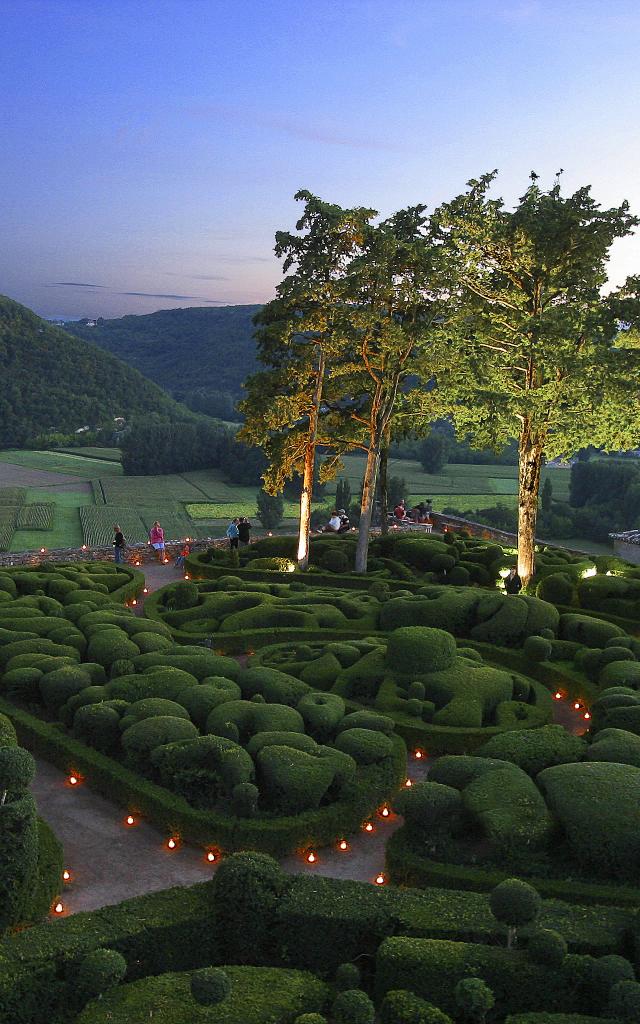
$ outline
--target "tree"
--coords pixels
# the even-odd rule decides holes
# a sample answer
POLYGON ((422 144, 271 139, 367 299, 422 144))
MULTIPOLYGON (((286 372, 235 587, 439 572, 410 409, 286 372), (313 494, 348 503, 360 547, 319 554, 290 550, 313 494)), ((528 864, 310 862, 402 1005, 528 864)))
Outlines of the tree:
POLYGON ((496 920, 507 926, 507 946, 511 949, 517 938, 517 928, 532 922, 538 915, 541 905, 541 899, 537 891, 529 884, 517 879, 511 878, 499 883, 492 891, 490 895, 490 908, 496 920))
POLYGON ((190 980, 190 991, 195 1001, 199 1004, 205 1006, 211 1006, 216 1005, 224 1001, 231 991, 231 982, 228 975, 222 968, 216 967, 202 968, 192 974, 190 980))
POLYGON ((350 482, 346 478, 338 480, 336 489, 335 504, 337 509, 344 509, 348 512, 351 502, 352 496, 350 482))
POLYGON ((440 431, 432 430, 428 436, 423 440, 420 446, 420 461, 425 472, 431 474, 435 474, 439 473, 447 462, 449 446, 449 441, 445 434, 440 431))
POLYGON ((539 186, 536 174, 513 211, 506 208, 502 199, 488 198, 495 171, 469 183, 468 191, 436 211, 444 247, 449 258, 451 296, 446 327, 451 352, 447 382, 455 399, 450 408, 458 429, 471 433, 477 447, 498 447, 509 437, 517 436, 519 455, 518 504, 518 573, 526 584, 534 572, 535 533, 541 468, 545 457, 568 456, 590 443, 610 451, 636 446, 640 439, 637 411, 640 365, 633 329, 626 334, 620 327, 638 327, 640 279, 631 277, 623 287, 603 297, 609 251, 614 240, 630 234, 637 222, 623 202, 620 207, 602 211, 585 186, 566 198, 561 193, 559 177, 547 192, 539 186))
POLYGON ((106 948, 97 948, 88 953, 77 967, 76 983, 79 994, 83 1002, 96 998, 100 999, 105 992, 116 985, 124 978, 127 968, 126 960, 118 951, 106 948))
POLYGON ((268 530, 278 527, 282 521, 284 513, 284 503, 281 495, 272 495, 263 489, 257 493, 257 517, 260 521, 263 527, 268 530))
POLYGON ((546 520, 550 516, 552 511, 553 489, 551 478, 547 477, 542 487, 540 505, 541 514, 546 520))
POLYGON ((267 369, 249 378, 245 385, 249 397, 239 406, 247 421, 238 436, 263 448, 269 463, 263 476, 265 488, 271 493, 281 492, 285 481, 298 472, 302 475, 298 553, 298 563, 301 570, 308 567, 310 514, 317 445, 331 446, 333 455, 322 464, 322 480, 330 479, 339 464, 340 454, 351 445, 340 437, 340 426, 345 420, 341 407, 344 392, 332 386, 334 364, 345 357, 346 274, 355 253, 359 250, 366 227, 376 211, 363 208, 348 210, 324 202, 303 189, 294 198, 305 203, 304 211, 296 226, 297 234, 282 231, 276 234, 275 256, 284 259, 283 269, 286 276, 277 288, 277 296, 255 317, 259 358, 267 369))
MULTIPOLYGON (((355 566, 356 573, 366 573, 370 530, 381 448, 389 442, 393 419, 403 416, 409 392, 420 396, 420 416, 423 423, 436 416, 435 403, 430 414, 430 393, 426 386, 436 366, 434 343, 445 305, 445 297, 438 285, 440 247, 435 243, 422 205, 400 211, 376 226, 367 225, 360 252, 353 258, 349 271, 349 342, 352 364, 344 370, 344 392, 352 396, 351 416, 367 456, 362 488, 361 511, 355 566)), ((418 415, 414 407, 410 416, 418 415)))

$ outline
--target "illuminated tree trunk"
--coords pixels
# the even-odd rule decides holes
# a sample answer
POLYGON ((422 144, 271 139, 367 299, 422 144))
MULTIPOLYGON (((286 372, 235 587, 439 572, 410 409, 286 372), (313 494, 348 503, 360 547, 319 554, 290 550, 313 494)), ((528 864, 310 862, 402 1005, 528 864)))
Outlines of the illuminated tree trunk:
POLYGON ((529 420, 525 420, 519 439, 518 500, 518 572, 524 588, 535 572, 535 538, 538 508, 538 501, 544 446, 543 436, 532 431, 529 420))
POLYGON ((300 503, 299 536, 297 556, 298 566, 302 571, 307 571, 309 560, 309 541, 311 508, 315 468, 315 459, 319 417, 322 395, 325 361, 324 353, 321 346, 318 346, 318 364, 316 374, 316 383, 310 415, 308 439, 305 446, 303 476, 303 482, 300 503))
POLYGON ((361 512, 358 540, 355 559, 355 572, 360 573, 367 573, 368 550, 376 482, 380 453, 379 443, 369 448, 362 489, 361 512))
POLYGON ((388 524, 388 458, 390 439, 390 429, 386 429, 380 453, 379 466, 379 479, 381 530, 382 535, 388 534, 389 527, 388 524))

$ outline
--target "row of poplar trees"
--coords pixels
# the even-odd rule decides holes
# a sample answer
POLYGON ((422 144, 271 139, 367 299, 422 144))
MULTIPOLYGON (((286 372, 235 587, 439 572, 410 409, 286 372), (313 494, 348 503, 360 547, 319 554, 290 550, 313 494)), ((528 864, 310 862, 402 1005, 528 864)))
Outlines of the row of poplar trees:
POLYGON ((267 491, 277 494, 294 474, 302 475, 298 561, 303 570, 308 566, 311 494, 319 452, 321 480, 334 476, 346 451, 363 450, 366 455, 355 571, 365 573, 376 480, 391 438, 410 432, 425 433, 433 420, 450 415, 460 436, 469 436, 476 447, 500 449, 511 437, 518 439, 518 571, 525 584, 534 572, 536 523, 541 470, 544 460, 570 456, 588 444, 613 452, 640 445, 640 277, 631 277, 618 289, 606 291, 608 257, 613 241, 630 234, 638 222, 624 202, 619 208, 601 210, 586 187, 564 197, 558 176, 549 190, 541 189, 536 174, 513 210, 491 194, 495 171, 469 183, 465 192, 428 215, 424 205, 409 207, 382 221, 372 208, 342 209, 301 190, 295 197, 305 208, 294 232, 277 232, 275 254, 283 260, 283 278, 272 301, 256 316, 256 334, 262 370, 246 381, 247 397, 240 407, 246 419, 240 438, 263 449, 269 462, 264 478, 267 491))

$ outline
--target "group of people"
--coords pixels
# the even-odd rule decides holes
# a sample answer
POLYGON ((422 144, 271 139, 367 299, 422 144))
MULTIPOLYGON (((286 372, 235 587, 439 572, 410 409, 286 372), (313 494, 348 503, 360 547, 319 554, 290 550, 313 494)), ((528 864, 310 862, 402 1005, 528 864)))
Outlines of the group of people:
MULTIPOLYGON (((155 520, 148 534, 148 542, 153 548, 160 563, 165 565, 169 561, 166 557, 166 551, 164 531, 159 522, 155 520)), ((119 524, 114 524, 114 556, 116 564, 123 564, 126 560, 126 543, 122 529, 119 524)), ((185 541, 176 555, 175 562, 175 567, 184 567, 186 558, 191 552, 189 542, 185 541)))
POLYGON ((401 499, 396 506, 393 513, 393 519, 400 523, 427 524, 431 522, 430 516, 433 510, 431 498, 426 501, 422 501, 407 511, 404 500, 405 499, 401 499))
POLYGON ((230 549, 237 549, 240 543, 247 546, 250 542, 250 536, 252 525, 246 517, 236 517, 230 522, 226 532, 226 535, 229 540, 230 549))
POLYGON ((343 509, 333 510, 333 511, 328 524, 323 528, 322 532, 327 533, 342 533, 348 531, 350 528, 350 522, 345 510, 343 509))

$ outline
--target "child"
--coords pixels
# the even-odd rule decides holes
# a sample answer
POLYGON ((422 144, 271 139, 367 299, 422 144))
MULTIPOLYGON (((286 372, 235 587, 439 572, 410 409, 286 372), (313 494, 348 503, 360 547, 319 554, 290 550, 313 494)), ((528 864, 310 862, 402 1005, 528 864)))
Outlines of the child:
POLYGON ((190 554, 190 547, 189 543, 185 542, 175 560, 175 567, 183 568, 185 565, 185 560, 190 554))

